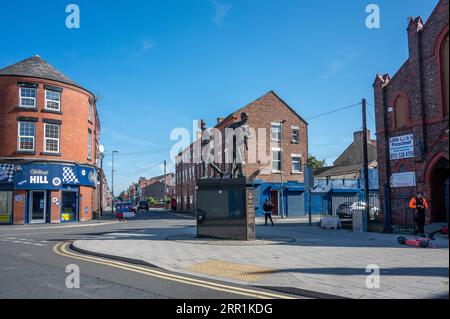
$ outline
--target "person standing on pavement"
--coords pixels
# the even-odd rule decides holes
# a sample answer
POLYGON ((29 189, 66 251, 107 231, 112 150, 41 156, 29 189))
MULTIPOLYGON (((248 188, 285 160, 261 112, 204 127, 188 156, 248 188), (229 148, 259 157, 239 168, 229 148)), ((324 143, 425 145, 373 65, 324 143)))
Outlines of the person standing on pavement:
POLYGON ((273 227, 274 225, 274 223, 272 217, 273 206, 271 202, 270 202, 268 198, 267 198, 263 206, 263 209, 265 213, 265 226, 269 225, 268 224, 268 220, 270 219, 273 227))
POLYGON ((418 228, 415 232, 416 236, 418 234, 422 237, 426 237, 425 232, 425 224, 426 210, 429 206, 427 201, 424 197, 422 192, 418 192, 417 195, 412 198, 410 202, 410 208, 415 210, 415 214, 414 218, 418 228))

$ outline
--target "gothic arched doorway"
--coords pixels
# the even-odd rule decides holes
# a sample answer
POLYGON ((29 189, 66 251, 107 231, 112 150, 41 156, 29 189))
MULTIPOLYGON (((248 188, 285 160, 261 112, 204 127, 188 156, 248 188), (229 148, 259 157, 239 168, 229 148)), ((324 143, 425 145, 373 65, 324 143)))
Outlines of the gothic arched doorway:
POLYGON ((431 212, 431 222, 448 222, 448 210, 449 208, 448 203, 449 181, 449 160, 442 155, 438 155, 431 162, 427 170, 427 180, 429 187, 430 194, 431 212))

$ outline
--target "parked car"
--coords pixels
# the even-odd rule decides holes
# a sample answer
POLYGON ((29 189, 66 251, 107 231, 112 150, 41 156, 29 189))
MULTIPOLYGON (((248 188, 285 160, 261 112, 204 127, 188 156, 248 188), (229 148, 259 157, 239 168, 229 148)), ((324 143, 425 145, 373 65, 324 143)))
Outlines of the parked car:
POLYGON ((144 210, 148 211, 149 209, 149 205, 148 201, 142 200, 141 200, 138 205, 137 210, 138 208, 138 212, 140 210, 144 210))
MULTIPOLYGON (((352 215, 354 210, 365 210, 366 208, 366 203, 361 201, 357 202, 347 202, 340 205, 337 207, 336 212, 337 216, 341 219, 352 219, 352 215)), ((374 220, 377 218, 380 213, 380 209, 377 207, 370 205, 369 208, 369 214, 370 220, 374 220)))

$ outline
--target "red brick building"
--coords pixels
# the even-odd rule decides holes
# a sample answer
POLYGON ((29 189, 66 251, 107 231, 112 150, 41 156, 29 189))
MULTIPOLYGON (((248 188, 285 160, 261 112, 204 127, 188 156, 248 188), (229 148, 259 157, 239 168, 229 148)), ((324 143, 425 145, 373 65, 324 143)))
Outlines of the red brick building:
MULTIPOLYGON (((303 216, 305 212, 304 202, 305 200, 303 167, 306 163, 308 154, 308 125, 302 117, 275 93, 271 91, 242 108, 235 111, 226 118, 218 118, 218 122, 215 128, 221 131, 223 140, 225 137, 225 128, 238 120, 242 112, 247 113, 249 118, 248 123, 255 131, 252 137, 253 141, 263 140, 265 144, 265 158, 257 158, 257 161, 250 161, 248 157, 250 152, 246 152, 246 158, 243 167, 244 175, 253 182, 256 196, 260 199, 256 201, 256 210, 258 214, 262 214, 262 205, 266 198, 270 198, 274 206, 274 215, 282 215, 281 206, 282 201, 281 194, 283 194, 284 214, 291 216, 303 216)), ((176 161, 176 198, 179 211, 196 211, 196 181, 201 178, 201 164, 189 162, 186 158, 192 158, 195 146, 201 140, 196 140, 176 161)), ((232 164, 226 163, 223 148, 222 150, 222 160, 219 166, 226 176, 230 176, 232 164)), ((214 171, 209 167, 206 172, 207 177, 214 177, 214 171)), ((259 149, 254 152, 260 154, 259 149)))
POLYGON ((0 222, 17 224, 36 223, 54 223, 90 220, 97 209, 98 199, 96 191, 97 181, 97 152, 99 143, 100 125, 95 103, 94 95, 61 73, 38 56, 35 56, 0 70, 0 222))
MULTIPOLYGON (((430 208, 427 213, 427 222, 446 222, 448 214, 448 184, 449 148, 448 144, 449 112, 449 0, 440 0, 426 23, 419 17, 410 19, 407 31, 409 57, 393 77, 388 74, 377 76, 374 84, 375 100, 380 188, 384 185, 389 186, 390 220, 393 224, 404 224, 409 200, 418 190, 424 191, 430 203, 430 208)), ((385 195, 381 192, 382 200, 385 195)))

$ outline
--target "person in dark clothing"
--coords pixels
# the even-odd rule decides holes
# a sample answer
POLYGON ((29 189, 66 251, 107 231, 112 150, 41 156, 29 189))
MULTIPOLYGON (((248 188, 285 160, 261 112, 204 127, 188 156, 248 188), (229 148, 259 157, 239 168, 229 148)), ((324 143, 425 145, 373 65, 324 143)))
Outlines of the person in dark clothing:
POLYGON ((427 200, 423 197, 423 193, 422 192, 418 192, 416 196, 411 199, 410 204, 410 208, 415 210, 415 223, 417 224, 417 228, 418 228, 415 232, 416 236, 418 234, 422 237, 426 237, 425 232, 426 209, 428 209, 428 204, 427 200))
POLYGON ((272 217, 273 205, 267 198, 263 206, 263 209, 265 213, 265 226, 269 225, 268 224, 268 220, 270 219, 273 227, 274 225, 274 223, 272 217))

